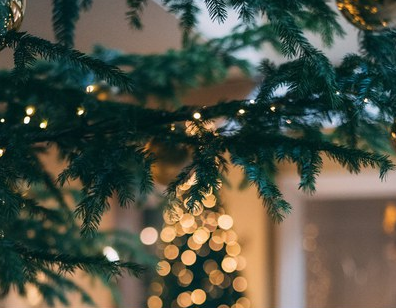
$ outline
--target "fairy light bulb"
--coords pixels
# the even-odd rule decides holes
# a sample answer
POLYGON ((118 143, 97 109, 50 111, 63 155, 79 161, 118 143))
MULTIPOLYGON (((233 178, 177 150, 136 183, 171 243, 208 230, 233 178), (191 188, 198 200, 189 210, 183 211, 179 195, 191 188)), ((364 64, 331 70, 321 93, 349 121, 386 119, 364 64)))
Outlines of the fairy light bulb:
POLYGON ((141 242, 145 245, 152 245, 157 241, 158 237, 158 232, 155 228, 151 227, 147 227, 143 229, 140 234, 140 238, 141 242))
POLYGON ((197 120, 201 119, 202 115, 200 114, 202 113, 196 112, 193 114, 193 118, 197 120))
POLYGON ((254 99, 250 99, 252 100, 249 100, 249 103, 253 105, 254 104, 256 104, 256 101, 254 99))
POLYGON ((177 298, 177 303, 180 307, 185 308, 191 306, 192 304, 191 296, 189 292, 184 292, 180 294, 179 294, 177 298))
POLYGON ((242 115, 246 113, 247 112, 243 109, 239 109, 238 112, 239 115, 242 115))
POLYGON ((187 250, 183 252, 181 256, 181 259, 183 263, 184 264, 188 266, 189 266, 193 265, 196 261, 196 254, 191 250, 187 250))
POLYGON ((48 125, 48 121, 45 120, 41 122, 39 126, 41 129, 46 129, 48 125))
POLYGON ((111 262, 115 262, 120 260, 118 253, 115 249, 109 246, 105 246, 103 250, 103 254, 107 259, 107 260, 111 262))
POLYGON ((29 124, 31 119, 29 116, 25 116, 23 120, 24 125, 25 124, 29 124))
POLYGON ((88 85, 86 88, 86 92, 89 93, 90 93, 94 92, 96 87, 93 85, 88 85))
POLYGON ((0 121, 0 123, 5 123, 6 122, 5 118, 1 118, 0 121))
POLYGON ((228 273, 234 272, 237 268, 237 263, 236 259, 228 256, 224 258, 221 264, 221 266, 224 271, 228 273))
POLYGON ((171 269, 170 263, 165 260, 162 260, 157 263, 157 273, 161 276, 166 276, 170 273, 171 269))
POLYGON ((34 114, 35 112, 35 107, 33 106, 27 106, 25 110, 26 115, 30 116, 34 114))
POLYGON ((227 230, 231 228, 233 225, 233 220, 231 216, 224 214, 225 215, 221 215, 218 219, 218 223, 219 227, 223 229, 223 230, 227 230))
POLYGON ((78 116, 82 116, 85 112, 85 109, 82 107, 78 107, 76 113, 78 116))
POLYGON ((275 106, 271 106, 270 109, 273 113, 274 112, 276 111, 276 107, 275 106))
POLYGON ((0 157, 2 157, 5 153, 5 149, 4 148, 0 148, 0 157))
POLYGON ((191 301, 195 304, 199 305, 203 304, 206 300, 206 292, 201 289, 195 289, 191 294, 191 301))
POLYGON ((232 284, 235 291, 239 292, 243 292, 246 291, 248 284, 247 285, 247 280, 243 277, 239 276, 234 279, 232 284))
POLYGON ((160 297, 156 295, 152 295, 154 296, 150 296, 147 300, 147 304, 148 308, 161 308, 163 307, 163 303, 160 297))

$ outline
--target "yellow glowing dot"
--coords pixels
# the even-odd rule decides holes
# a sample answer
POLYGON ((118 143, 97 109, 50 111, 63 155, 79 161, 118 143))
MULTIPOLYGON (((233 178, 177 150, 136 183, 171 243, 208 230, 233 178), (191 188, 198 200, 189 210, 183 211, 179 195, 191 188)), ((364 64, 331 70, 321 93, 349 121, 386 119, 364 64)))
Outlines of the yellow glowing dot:
POLYGON ((235 291, 240 292, 244 292, 247 288, 247 280, 243 277, 238 277, 234 279, 232 284, 235 291))
POLYGON ((169 245, 165 247, 164 251, 164 255, 167 259, 171 260, 176 259, 179 254, 179 248, 177 246, 173 245, 169 245))
POLYGON ((85 109, 82 107, 78 107, 77 110, 76 114, 79 116, 81 116, 85 113, 85 109))
POLYGON ((29 124, 31 119, 29 116, 25 116, 27 117, 24 117, 23 122, 25 124, 29 124))
POLYGON ((185 214, 184 213, 180 220, 180 223, 183 228, 189 228, 193 226, 195 222, 195 220, 194 216, 188 213, 185 214))
POLYGON ((276 107, 275 106, 271 106, 270 109, 273 113, 274 112, 276 111, 276 107))
POLYGON ((171 269, 171 267, 169 263, 167 261, 163 260, 161 261, 159 261, 157 265, 157 271, 160 276, 165 276, 169 274, 171 269))
POLYGON ((340 91, 336 91, 335 93, 336 95, 340 95, 341 94, 340 91))
POLYGON ((231 216, 224 214, 225 215, 221 215, 218 219, 218 223, 219 227, 225 230, 226 230, 230 229, 233 225, 233 220, 231 216))
POLYGON ((209 238, 209 232, 202 228, 198 229, 194 232, 193 237, 194 241, 198 244, 204 244, 209 238))
POLYGON ((191 250, 187 250, 183 252, 181 256, 181 260, 185 265, 189 266, 195 263, 196 261, 196 254, 191 250))
POLYGON ((2 157, 4 155, 5 151, 4 147, 3 149, 2 147, 0 150, 0 157, 2 157))
POLYGON ((155 296, 150 296, 147 301, 148 308, 162 308, 163 304, 161 298, 157 296, 153 295, 155 296))
POLYGON ((171 131, 175 131, 176 127, 175 124, 171 124, 170 129, 171 131))
POLYGON ((188 269, 182 269, 178 274, 178 281, 184 286, 188 286, 193 280, 194 276, 192 271, 188 269))
POLYGON ((162 294, 163 290, 163 285, 161 283, 157 282, 152 282, 150 285, 150 290, 155 294, 153 295, 158 295, 158 296, 162 294))
POLYGON ((1 118, 0 121, 1 123, 5 123, 6 122, 5 118, 1 118))
POLYGON ((93 85, 88 85, 86 88, 86 92, 89 93, 91 93, 95 91, 96 87, 93 85))
POLYGON ((206 195, 205 199, 202 200, 203 205, 207 208, 213 208, 216 204, 216 197, 212 194, 211 194, 207 196, 206 195))
POLYGON ((248 102, 251 104, 256 104, 256 101, 253 99, 252 99, 248 102))
POLYGON ((160 237, 162 241, 167 243, 170 242, 175 239, 176 235, 176 231, 174 227, 168 226, 161 231, 160 237))
POLYGON ((199 120, 201 118, 201 114, 199 112, 195 112, 193 115, 193 118, 197 120, 199 120))
POLYGON ((147 245, 151 245, 155 243, 157 241, 158 237, 158 233, 156 229, 152 227, 147 227, 142 230, 140 234, 140 239, 143 244, 147 245))
POLYGON ((366 103, 370 102, 369 101, 369 99, 368 98, 364 98, 363 102, 366 103))
POLYGON ((391 132, 391 135, 393 139, 396 139, 396 132, 391 132))
POLYGON ((180 294, 179 294, 177 298, 177 303, 180 307, 184 308, 189 306, 192 305, 191 296, 188 292, 184 292, 180 294))
POLYGON ((193 250, 197 250, 201 248, 202 245, 195 242, 193 238, 194 237, 189 237, 189 238, 187 242, 188 247, 193 250))
POLYGON ((45 120, 41 122, 39 126, 41 129, 46 129, 48 124, 49 123, 45 120))
POLYGON ((203 265, 204 271, 208 274, 209 274, 213 271, 217 269, 218 269, 218 265, 217 264, 214 260, 210 259, 208 260, 206 260, 203 265))
POLYGON ((193 303, 199 305, 203 304, 206 300, 206 292, 201 289, 197 289, 193 291, 191 295, 191 299, 193 303))
POLYGON ((222 271, 216 269, 210 272, 209 277, 210 282, 214 285, 221 285, 223 282, 225 277, 222 271))
POLYGON ((241 247, 240 246, 237 242, 235 242, 227 244, 226 249, 227 254, 231 256, 235 256, 239 255, 241 251, 241 247))
POLYGON ((245 258, 246 257, 244 257, 240 255, 239 255, 236 257, 237 261, 237 270, 240 271, 244 270, 246 268, 247 262, 245 258))
POLYGON ((213 240, 213 238, 211 238, 209 242, 209 247, 214 251, 219 251, 223 248, 224 244, 222 243, 218 243, 213 240))
POLYGON ((238 112, 238 114, 242 115, 246 113, 247 112, 243 109, 240 109, 238 112))
POLYGON ((249 299, 245 297, 242 297, 238 299, 237 302, 239 304, 244 308, 249 308, 251 307, 251 303, 249 299))
POLYGON ((35 108, 33 106, 29 106, 25 108, 26 115, 27 115, 29 116, 34 114, 35 112, 35 108))
POLYGON ((221 265, 224 271, 228 273, 234 272, 237 268, 237 262, 234 258, 230 257, 225 257, 223 260, 221 265))
POLYGON ((289 119, 287 119, 286 122, 287 124, 291 124, 293 122, 289 119))

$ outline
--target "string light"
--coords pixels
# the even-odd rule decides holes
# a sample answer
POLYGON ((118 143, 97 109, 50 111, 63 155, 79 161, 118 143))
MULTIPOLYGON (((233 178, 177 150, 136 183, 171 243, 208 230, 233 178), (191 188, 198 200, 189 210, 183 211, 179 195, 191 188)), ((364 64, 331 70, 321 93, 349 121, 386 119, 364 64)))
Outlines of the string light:
POLYGON ((5 149, 4 148, 0 148, 0 157, 2 157, 5 153, 5 149))
POLYGON ((6 122, 5 118, 1 118, 0 121, 1 123, 5 123, 6 122))
POLYGON ((336 91, 335 93, 337 96, 341 94, 340 91, 336 91))
POLYGON ((165 260, 162 260, 157 263, 157 273, 161 276, 166 276, 170 273, 171 269, 170 263, 165 260))
POLYGON ((290 119, 287 119, 285 122, 290 125, 292 122, 290 119))
POLYGON ((248 103, 252 104, 256 104, 256 101, 253 99, 252 99, 248 101, 250 102, 248 103))
POLYGON ((195 112, 193 115, 193 118, 197 120, 201 119, 202 116, 201 115, 199 112, 195 112))
POLYGON ((245 114, 247 112, 243 109, 239 109, 241 110, 238 110, 238 114, 241 115, 245 114))
POLYGON ((191 294, 191 301, 195 304, 199 305, 203 304, 206 300, 206 292, 201 289, 195 289, 191 294))
POLYGON ((170 126, 170 130, 173 131, 175 131, 176 127, 175 124, 171 124, 170 126))
POLYGON ((82 116, 85 112, 85 109, 82 107, 78 107, 76 113, 78 116, 82 116))
POLYGON ((41 129, 46 129, 48 124, 48 121, 45 120, 41 122, 39 126, 41 129))
POLYGON ((275 106, 271 106, 270 109, 273 113, 274 112, 276 111, 276 107, 275 106))
POLYGON ((109 246, 105 246, 103 250, 103 255, 111 262, 115 262, 120 260, 118 253, 115 249, 109 246))
POLYGON ((143 229, 140 234, 140 238, 141 242, 145 245, 150 245, 154 244, 157 241, 158 237, 158 232, 155 228, 151 227, 147 227, 143 229))
POLYGON ((366 103, 370 102, 369 101, 369 99, 368 98, 364 98, 363 102, 366 103))
POLYGON ((86 88, 86 92, 89 93, 91 93, 95 91, 96 87, 93 85, 88 85, 86 88))
POLYGON ((25 109, 25 111, 26 115, 30 116, 34 114, 35 112, 35 107, 33 106, 27 106, 25 109))
POLYGON ((27 117, 24 117, 23 122, 25 124, 29 124, 31 119, 29 116, 25 116, 27 117))

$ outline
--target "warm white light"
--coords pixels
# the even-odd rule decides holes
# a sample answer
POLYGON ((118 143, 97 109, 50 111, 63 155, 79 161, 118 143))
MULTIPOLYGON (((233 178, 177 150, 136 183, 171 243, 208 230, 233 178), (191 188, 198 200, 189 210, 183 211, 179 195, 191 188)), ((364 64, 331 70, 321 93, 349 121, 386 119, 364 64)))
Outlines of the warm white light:
POLYGON ((234 279, 233 283, 233 287, 235 291, 240 292, 244 292, 247 288, 247 282, 245 278, 243 277, 238 277, 234 279))
POLYGON ((40 126, 41 129, 46 129, 48 124, 49 123, 45 120, 41 122, 39 126, 40 126))
POLYGON ((169 274, 171 269, 171 267, 169 263, 167 261, 163 260, 159 262, 158 261, 157 267, 157 271, 160 276, 165 276, 169 274))
POLYGON ((364 98, 363 102, 366 103, 370 102, 369 101, 369 99, 368 98, 364 98))
POLYGON ((86 92, 88 93, 92 93, 95 89, 95 86, 93 85, 88 85, 86 88, 86 92))
POLYGON ((26 116, 23 121, 24 124, 29 124, 31 119, 29 116, 26 116))
POLYGON ((234 272, 237 268, 237 262, 234 258, 230 257, 225 257, 222 262, 221 265, 221 266, 225 272, 229 273, 234 272))
POLYGON ((158 233, 156 229, 152 227, 147 227, 143 229, 140 234, 140 239, 143 244, 147 245, 151 245, 155 243, 157 241, 158 237, 158 233))
POLYGON ((274 112, 276 111, 276 107, 275 106, 271 106, 270 109, 273 113, 274 112))
POLYGON ((206 300, 206 293, 201 289, 195 289, 191 294, 191 299, 193 303, 199 305, 203 304, 206 300))
POLYGON ((115 262, 120 260, 119 256, 116 250, 113 248, 109 246, 105 246, 103 250, 103 255, 111 262, 115 262))
POLYGON ((340 92, 338 91, 335 92, 336 95, 340 95, 340 92))
POLYGON ((231 228, 233 225, 233 220, 231 216, 224 214, 225 215, 221 215, 218 219, 218 223, 219 227, 223 229, 223 230, 227 230, 231 228))
POLYGON ((171 124, 170 129, 171 131, 175 131, 176 127, 175 124, 171 124))
POLYGON ((5 123, 6 119, 5 121, 5 118, 1 118, 0 121, 1 123, 5 123))
POLYGON ((286 122, 287 124, 291 124, 293 122, 289 119, 287 119, 286 122))
POLYGON ((35 108, 33 106, 29 106, 25 108, 26 115, 27 115, 29 116, 34 114, 35 112, 35 108))
POLYGON ((201 118, 201 114, 199 112, 195 112, 193 115, 193 118, 197 120, 199 120, 201 118))
POLYGON ((256 104, 256 101, 253 99, 252 99, 248 102, 251 104, 256 104))
POLYGON ((163 307, 163 303, 160 297, 153 295, 148 298, 147 303, 148 308, 161 308, 163 307))
POLYGON ((85 109, 82 107, 78 107, 77 110, 77 112, 76 112, 78 116, 82 116, 85 112, 85 109))
POLYGON ((4 155, 5 151, 4 147, 3 149, 2 147, 0 150, 0 157, 2 157, 4 155))
POLYGON ((243 109, 240 109, 238 112, 238 114, 242 115, 246 113, 247 112, 243 109))
POLYGON ((183 263, 184 264, 188 266, 189 266, 193 265, 196 261, 196 254, 191 250, 187 250, 183 252, 181 256, 181 259, 183 263))

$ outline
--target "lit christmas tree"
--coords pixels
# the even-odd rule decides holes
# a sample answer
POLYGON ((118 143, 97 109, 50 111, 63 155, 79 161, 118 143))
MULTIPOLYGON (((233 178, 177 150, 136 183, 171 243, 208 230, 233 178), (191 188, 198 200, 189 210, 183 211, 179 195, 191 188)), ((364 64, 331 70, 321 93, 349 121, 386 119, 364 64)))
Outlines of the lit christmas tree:
MULTIPOLYGON (((239 272, 243 270, 247 263, 241 253, 241 247, 238 242, 238 235, 232 230, 233 222, 232 217, 226 214, 213 193, 209 192, 202 201, 202 205, 197 205, 192 212, 186 212, 187 207, 176 207, 173 212, 168 211, 164 213, 165 224, 160 233, 161 242, 157 248, 157 253, 161 260, 158 264, 158 277, 153 280, 149 288, 150 295, 147 301, 148 308, 159 308, 163 307, 180 308, 193 306, 205 308, 250 308, 250 302, 243 294, 247 287, 247 281, 239 272)), ((196 183, 194 174, 186 183, 178 187, 178 197, 184 204, 188 202, 189 191, 196 183)))

